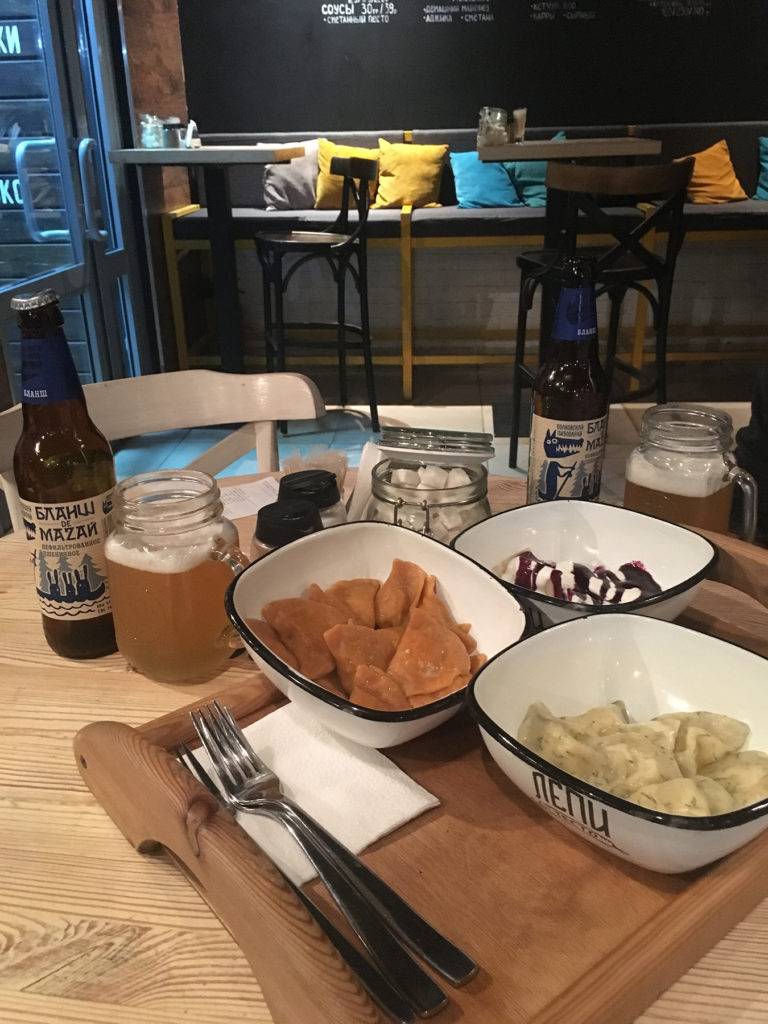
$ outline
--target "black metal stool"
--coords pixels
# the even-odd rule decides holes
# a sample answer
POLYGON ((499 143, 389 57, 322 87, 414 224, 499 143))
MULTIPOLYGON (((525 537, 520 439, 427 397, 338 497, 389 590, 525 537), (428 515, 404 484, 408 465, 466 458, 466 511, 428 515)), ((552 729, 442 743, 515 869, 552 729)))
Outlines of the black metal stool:
MULTIPOLYGON (((561 205, 565 216, 559 249, 524 252, 516 260, 521 273, 513 379, 509 466, 516 467, 520 425, 522 387, 531 387, 536 374, 524 364, 527 318, 537 286, 544 281, 559 286, 564 258, 575 255, 594 257, 596 295, 607 294, 611 303, 605 360, 609 389, 616 369, 639 380, 640 370, 616 356, 622 300, 630 288, 643 295, 652 307, 655 338, 655 373, 641 388, 613 398, 613 402, 639 398, 656 392, 658 402, 666 402, 666 346, 673 278, 677 258, 684 236, 682 216, 687 187, 693 168, 693 158, 669 164, 627 167, 582 165, 550 161, 547 170, 548 203, 553 200, 561 205), (597 246, 577 246, 578 234, 609 235, 609 244, 597 246), (667 233, 664 253, 657 254, 650 240, 658 228, 667 233), (656 292, 648 286, 655 282, 656 292)), ((542 348, 548 339, 542 338, 539 345, 539 360, 543 358, 542 348)))
POLYGON ((255 236, 257 253, 262 268, 267 371, 285 371, 286 330, 336 329, 336 343, 312 341, 313 346, 333 344, 338 353, 340 402, 343 406, 347 403, 346 353, 349 345, 361 346, 372 429, 378 432, 379 426, 371 348, 367 286, 367 221, 370 202, 369 185, 376 177, 378 162, 356 157, 333 157, 330 172, 344 177, 339 216, 327 230, 259 233, 255 236), (284 295, 293 276, 300 267, 314 259, 323 259, 330 268, 337 291, 337 319, 332 322, 298 322, 284 320, 284 295), (348 272, 360 298, 360 325, 349 324, 346 319, 346 281, 348 272), (350 203, 356 209, 356 224, 350 216, 350 203), (296 257, 288 266, 283 266, 284 256, 296 257), (357 336, 350 341, 349 334, 357 336))

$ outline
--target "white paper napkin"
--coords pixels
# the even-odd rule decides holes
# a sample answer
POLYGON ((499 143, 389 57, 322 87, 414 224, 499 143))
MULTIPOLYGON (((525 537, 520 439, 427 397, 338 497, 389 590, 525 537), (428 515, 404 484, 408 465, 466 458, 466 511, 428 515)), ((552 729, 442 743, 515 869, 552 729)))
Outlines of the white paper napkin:
MULTIPOLYGON (((333 733, 293 704, 288 704, 245 728, 244 732, 259 755, 281 780, 283 791, 353 852, 359 853, 371 843, 438 804, 439 800, 410 778, 378 750, 363 747, 333 733)), ((314 869, 284 826, 259 815, 239 813, 237 821, 297 885, 315 876, 314 869)), ((210 762, 202 749, 195 752, 204 768, 210 769, 210 762)))

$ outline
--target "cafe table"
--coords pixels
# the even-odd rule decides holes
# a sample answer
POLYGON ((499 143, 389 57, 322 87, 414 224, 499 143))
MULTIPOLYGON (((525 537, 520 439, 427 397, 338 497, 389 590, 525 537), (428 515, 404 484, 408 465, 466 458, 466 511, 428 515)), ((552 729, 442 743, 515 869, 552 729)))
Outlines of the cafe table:
MULTIPOLYGON (((168 1024, 184 1020, 200 1024, 268 1024, 273 1019, 245 957, 201 896, 164 851, 143 855, 130 845, 81 779, 73 754, 73 737, 86 723, 108 719, 137 727, 172 716, 183 706, 203 701, 225 689, 236 693, 254 685, 258 674, 247 656, 233 658, 216 678, 180 686, 157 684, 130 670, 119 654, 88 662, 67 661, 54 655, 44 642, 23 536, 15 533, 0 539, 0 672, 2 699, 0 763, 0 909, 2 952, 0 959, 0 1021, 10 1024, 168 1024)), ((651 978, 648 1003, 637 1024, 755 1024, 768 1020, 768 903, 760 891, 746 906, 726 908, 735 924, 716 944, 703 940, 700 959, 670 987, 651 978)), ((721 599, 718 584, 707 583, 694 605, 693 622, 706 630, 716 607, 729 618, 732 634, 765 654, 768 647, 768 613, 751 602, 721 599)), ((494 512, 523 503, 523 481, 493 477, 489 488, 494 512)), ((749 551, 753 574, 764 579, 768 570, 768 552, 733 540, 732 550, 749 551)), ((435 1020, 495 1024, 446 1009, 435 1020)), ((250 535, 253 520, 238 521, 244 544, 250 535)), ((508 1021, 517 1021, 511 992, 508 1021)), ((542 976, 556 968, 543 962, 542 976)), ((681 943, 698 937, 681 933, 681 943)), ((567 1012, 558 1024, 570 1024, 567 1012)), ((418 818, 409 828, 421 828, 418 818)))
POLYGON ((225 371, 240 373, 244 370, 241 323, 237 283, 235 223, 233 219, 229 183, 229 167, 236 166, 286 162, 304 155, 303 146, 289 146, 239 145, 235 146, 203 146, 196 148, 132 148, 111 150, 108 157, 112 163, 133 168, 135 173, 141 167, 146 175, 158 171, 165 166, 180 166, 202 173, 208 213, 208 225, 213 277, 213 295, 216 314, 216 335, 221 352, 222 367, 225 371))

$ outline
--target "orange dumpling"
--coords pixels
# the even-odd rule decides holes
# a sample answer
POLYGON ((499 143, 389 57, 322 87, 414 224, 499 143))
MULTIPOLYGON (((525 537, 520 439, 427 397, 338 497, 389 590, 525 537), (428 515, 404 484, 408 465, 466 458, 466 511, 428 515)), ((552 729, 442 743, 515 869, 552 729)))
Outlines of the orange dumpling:
POLYGON ((406 710, 409 706, 409 700, 398 682, 381 669, 371 665, 359 665, 356 670, 349 697, 351 702, 376 710, 406 710))
POLYGON ((419 607, 412 609, 407 627, 387 670, 401 685, 408 697, 445 691, 449 692, 466 685, 470 677, 470 658, 465 646, 454 632, 419 607))
POLYGON ((421 608, 456 634, 470 654, 474 651, 477 645, 476 641, 471 635, 468 628, 456 623, 449 609, 440 597, 436 593, 436 577, 430 574, 426 579, 421 593, 417 601, 417 607, 421 608))
POLYGON ((376 595, 375 602, 376 625, 380 627, 396 626, 405 622, 413 605, 418 601, 426 580, 426 572, 414 563, 394 558, 389 576, 381 585, 376 595))
POLYGON ((389 629, 377 630, 351 623, 335 625, 324 634, 324 639, 335 659, 338 675, 345 690, 349 692, 352 687, 357 667, 361 665, 373 666, 385 670, 396 650, 398 638, 395 632, 389 629))
POLYGON ((348 619, 349 615, 323 603, 301 598, 287 598, 270 602, 263 607, 262 615, 277 633, 281 641, 294 655, 298 661, 299 671, 310 679, 317 679, 331 674, 336 669, 336 663, 322 635, 333 626, 348 619))
POLYGON ((292 668, 298 668, 298 660, 293 654, 282 642, 279 636, 269 623, 260 619, 247 619, 246 623, 255 636, 271 650, 278 657, 292 668))
POLYGON ((324 591, 319 585, 312 583, 308 589, 307 594, 307 599, 336 608, 337 610, 346 614, 349 621, 353 621, 359 624, 363 624, 346 604, 328 591, 324 591))
POLYGON ((350 580, 341 580, 329 587, 324 593, 343 602, 352 612, 357 620, 365 626, 372 628, 376 626, 375 599, 381 585, 379 579, 362 578, 350 580))

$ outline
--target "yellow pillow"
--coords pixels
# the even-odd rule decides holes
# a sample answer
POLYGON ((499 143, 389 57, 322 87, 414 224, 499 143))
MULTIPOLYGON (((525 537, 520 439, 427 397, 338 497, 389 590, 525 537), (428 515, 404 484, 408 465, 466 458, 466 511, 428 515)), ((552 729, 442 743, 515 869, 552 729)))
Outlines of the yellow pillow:
POLYGON ((726 141, 721 140, 709 148, 692 155, 695 161, 692 175, 688 188, 688 200, 693 203, 706 204, 716 204, 748 198, 736 176, 726 141))
MULTIPOLYGON (((315 209, 339 209, 341 205, 343 182, 342 176, 330 174, 330 165, 333 157, 357 157, 374 160, 379 160, 379 150, 342 145, 338 145, 322 137, 319 141, 318 154, 318 174, 315 209)), ((372 201, 376 192, 376 179, 370 183, 370 193, 372 201)))
POLYGON ((407 143, 391 143, 379 138, 380 156, 378 191, 372 208, 400 208, 407 203, 415 207, 439 206, 438 200, 441 178, 446 154, 449 147, 445 145, 422 145, 407 143))

